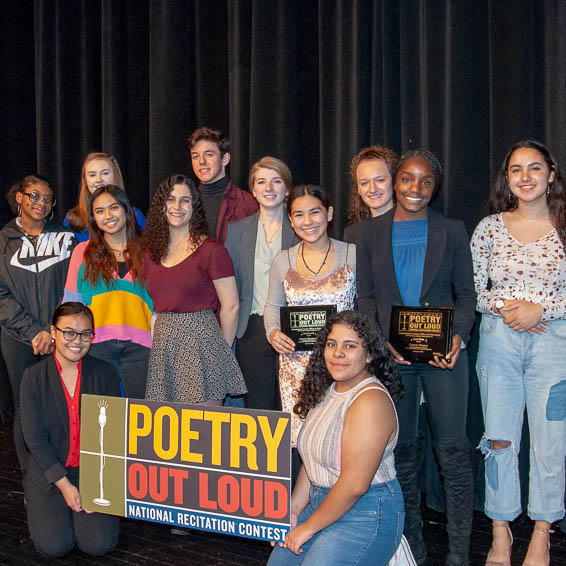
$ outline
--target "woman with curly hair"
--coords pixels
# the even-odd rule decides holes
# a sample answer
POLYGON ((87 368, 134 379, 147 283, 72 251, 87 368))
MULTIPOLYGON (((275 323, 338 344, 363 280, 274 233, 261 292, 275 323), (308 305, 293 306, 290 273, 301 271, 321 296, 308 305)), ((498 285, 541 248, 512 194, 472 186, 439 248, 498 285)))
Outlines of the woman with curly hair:
POLYGON ((90 203, 89 241, 78 243, 72 255, 66 282, 64 300, 80 302, 90 307, 94 314, 96 323, 94 340, 90 350, 91 355, 110 362, 121 379, 125 397, 144 398, 145 386, 151 343, 151 322, 153 303, 146 290, 142 271, 143 255, 140 230, 135 218, 134 212, 126 193, 116 185, 104 185, 95 190, 90 203))
POLYGON ((148 291, 153 300, 156 317, 146 388, 146 398, 159 401, 222 405, 225 395, 239 395, 247 392, 243 376, 231 350, 237 327, 239 302, 233 265, 228 253, 222 244, 207 235, 207 227, 199 194, 191 180, 183 175, 173 175, 162 182, 153 197, 144 234, 145 254, 143 270, 148 291))
POLYGON ((319 332, 294 411, 305 421, 299 436, 298 448, 304 463, 292 495, 291 528, 284 542, 273 550, 267 566, 310 564, 350 564, 380 566, 387 564, 401 541, 404 520, 403 497, 396 475, 393 452, 397 441, 398 425, 394 402, 401 394, 401 385, 392 358, 375 328, 364 314, 354 311, 343 311, 332 316, 323 330, 319 332))
POLYGON ((374 218, 383 214, 394 207, 393 177, 398 157, 393 150, 383 146, 375 145, 362 149, 352 160, 349 171, 351 183, 349 202, 348 225, 345 230, 343 239, 347 242, 355 243, 358 228, 360 223, 369 218, 374 218))
POLYGON ((430 151, 414 150, 401 155, 395 175, 396 206, 385 214, 362 223, 358 232, 357 259, 358 305, 380 328, 397 363, 406 393, 396 407, 399 415, 400 428, 395 457, 398 478, 403 490, 406 512, 405 533, 418 564, 427 563, 427 549, 423 538, 418 480, 420 445, 418 422, 422 395, 431 427, 433 448, 444 483, 449 549, 446 565, 467 565, 473 510, 473 482, 470 445, 466 435, 469 377, 467 353, 465 348, 475 317, 476 297, 468 235, 462 221, 444 217, 428 206, 441 187, 442 169, 440 162, 430 151), (391 310, 393 305, 454 308, 452 341, 445 357, 437 356, 427 363, 406 360, 397 350, 398 345, 389 341, 391 310))
MULTIPOLYGON (((86 156, 82 167, 78 203, 75 207, 68 212, 63 222, 63 226, 70 227, 74 232, 79 243, 88 240, 89 236, 90 214, 90 205, 91 195, 101 186, 111 184, 122 190, 125 190, 121 171, 118 162, 114 156, 103 152, 93 152, 86 156)), ((133 207, 136 221, 142 230, 145 225, 145 217, 141 211, 133 207)))
POLYGON ((566 184, 557 163, 545 146, 539 142, 527 140, 515 144, 505 156, 491 193, 487 216, 478 224, 471 243, 479 310, 482 314, 477 368, 485 426, 480 448, 485 457, 485 512, 492 520, 492 545, 485 564, 510 564, 513 539, 509 525, 521 512, 521 500, 518 458, 525 407, 528 417, 530 440, 528 514, 535 522, 524 565, 549 565, 551 523, 564 517, 564 498, 566 443, 566 390, 564 341, 566 336, 566 184))

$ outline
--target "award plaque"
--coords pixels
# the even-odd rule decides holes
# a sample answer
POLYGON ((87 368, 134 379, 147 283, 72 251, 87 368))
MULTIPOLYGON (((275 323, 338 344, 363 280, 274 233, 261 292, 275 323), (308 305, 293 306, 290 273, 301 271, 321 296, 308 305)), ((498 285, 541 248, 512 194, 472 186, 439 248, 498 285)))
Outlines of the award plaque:
POLYGON ((308 351, 312 350, 316 339, 317 333, 326 325, 326 321, 336 312, 336 305, 313 305, 311 306, 286 306, 280 308, 281 331, 292 339, 295 343, 295 351, 308 351))
POLYGON ((436 356, 440 358, 445 357, 452 347, 452 337, 453 307, 417 307, 393 306, 391 314, 389 342, 406 360, 414 362, 428 362, 436 356))

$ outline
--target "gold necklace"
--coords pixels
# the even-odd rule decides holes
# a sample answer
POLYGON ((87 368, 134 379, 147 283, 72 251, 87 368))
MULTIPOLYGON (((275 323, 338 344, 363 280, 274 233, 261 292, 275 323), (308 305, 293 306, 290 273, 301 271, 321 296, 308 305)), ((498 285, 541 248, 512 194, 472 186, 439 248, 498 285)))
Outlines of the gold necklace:
POLYGON ((114 253, 119 261, 121 261, 125 259, 125 253, 127 250, 127 248, 126 248, 122 250, 117 250, 113 248, 110 248, 114 253))

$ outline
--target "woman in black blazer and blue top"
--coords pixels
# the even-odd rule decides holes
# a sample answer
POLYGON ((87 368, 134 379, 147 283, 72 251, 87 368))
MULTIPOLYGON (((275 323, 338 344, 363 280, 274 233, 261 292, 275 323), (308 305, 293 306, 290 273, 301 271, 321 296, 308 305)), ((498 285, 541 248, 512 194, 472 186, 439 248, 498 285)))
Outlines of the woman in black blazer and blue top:
POLYGON ((285 199, 293 184, 291 173, 286 164, 277 158, 266 156, 252 166, 249 175, 249 186, 261 209, 253 215, 229 225, 225 245, 232 259, 235 269, 240 305, 236 341, 236 356, 246 381, 248 390, 245 400, 247 408, 266 409, 280 409, 280 402, 277 381, 277 355, 266 339, 263 318, 263 312, 267 295, 271 262, 279 251, 290 248, 298 242, 285 211, 285 199))
POLYGON ((395 177, 396 208, 381 216, 367 221, 360 226, 357 239, 357 277, 359 309, 375 319, 388 342, 391 311, 392 305, 454 307, 453 339, 451 351, 443 358, 436 358, 428 363, 411 363, 403 359, 391 343, 386 342, 398 364, 405 392, 397 407, 400 426, 399 441, 395 454, 397 474, 403 490, 406 510, 405 533, 418 563, 426 563, 427 555, 422 533, 420 513, 420 495, 417 479, 419 451, 418 432, 418 415, 422 391, 431 425, 434 449, 444 481, 449 539, 449 550, 446 565, 467 564, 472 521, 473 483, 469 443, 466 436, 466 424, 468 389, 468 364, 465 346, 474 320, 476 299, 469 241, 463 222, 443 217, 427 206, 440 187, 442 170, 437 158, 428 151, 409 151, 400 158, 395 177))
POLYGON ((75 546, 87 554, 102 555, 114 549, 118 540, 119 518, 83 510, 78 489, 80 441, 80 394, 120 396, 119 379, 109 363, 87 356, 94 333, 94 323, 92 314, 88 307, 76 302, 68 302, 58 306, 52 318, 51 335, 55 348, 55 353, 24 371, 20 395, 23 434, 31 456, 24 480, 28 525, 32 541, 39 552, 51 557, 63 556, 75 546))

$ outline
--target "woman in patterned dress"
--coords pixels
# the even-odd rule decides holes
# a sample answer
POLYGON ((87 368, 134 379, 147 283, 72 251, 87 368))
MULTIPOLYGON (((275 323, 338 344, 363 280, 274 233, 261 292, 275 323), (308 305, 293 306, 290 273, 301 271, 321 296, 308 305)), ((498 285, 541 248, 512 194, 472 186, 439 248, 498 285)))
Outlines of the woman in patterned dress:
POLYGON ((153 300, 156 317, 146 388, 146 398, 161 401, 221 405, 226 395, 239 395, 247 392, 242 374, 231 350, 237 326, 239 302, 232 261, 223 245, 207 235, 207 227, 199 194, 191 180, 183 175, 173 175, 161 183, 153 197, 144 234, 146 250, 143 269, 147 289, 153 300))
MULTIPOLYGON (((295 342, 280 330, 280 307, 285 306, 325 305, 332 304, 340 311, 353 308, 355 295, 355 246, 329 238, 327 230, 333 214, 333 209, 329 196, 321 187, 314 185, 299 185, 292 190, 287 200, 287 212, 292 226, 301 242, 292 248, 279 252, 273 260, 270 275, 268 296, 264 313, 264 319, 268 341, 280 356, 279 384, 283 411, 292 412, 297 399, 296 394, 301 384, 310 357, 311 351, 295 351, 295 342)), ((301 419, 293 413, 292 424, 292 445, 296 447, 297 435, 301 425, 301 419)))
POLYGON ((538 142, 528 140, 517 143, 507 153, 492 190, 488 207, 489 216, 483 219, 475 230, 471 243, 479 310, 482 314, 477 369, 486 431, 479 446, 485 457, 485 512, 492 520, 493 541, 486 564, 510 564, 512 537, 509 525, 521 512, 521 501, 518 462, 524 411, 526 406, 529 424, 530 444, 529 495, 528 512, 535 525, 523 565, 549 565, 551 523, 564 517, 564 499, 566 440, 566 349, 566 184, 555 161, 545 146, 538 142))

